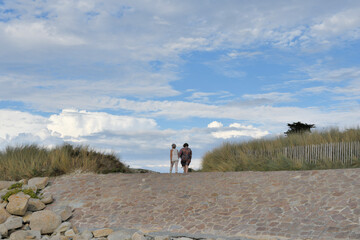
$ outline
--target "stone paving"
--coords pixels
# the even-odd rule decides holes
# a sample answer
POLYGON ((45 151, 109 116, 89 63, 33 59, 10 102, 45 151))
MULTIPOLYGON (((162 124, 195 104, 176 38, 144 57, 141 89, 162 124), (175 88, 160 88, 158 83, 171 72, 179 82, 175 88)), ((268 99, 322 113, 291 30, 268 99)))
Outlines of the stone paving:
POLYGON ((47 192, 51 192, 56 200, 49 208, 54 209, 70 204, 75 210, 71 222, 81 230, 108 227, 114 229, 137 229, 147 232, 160 232, 183 233, 195 236, 211 236, 238 239, 360 239, 360 169, 313 171, 245 172, 211 173, 167 174, 152 173, 140 174, 109 174, 105 175, 87 174, 68 175, 51 179, 47 192))

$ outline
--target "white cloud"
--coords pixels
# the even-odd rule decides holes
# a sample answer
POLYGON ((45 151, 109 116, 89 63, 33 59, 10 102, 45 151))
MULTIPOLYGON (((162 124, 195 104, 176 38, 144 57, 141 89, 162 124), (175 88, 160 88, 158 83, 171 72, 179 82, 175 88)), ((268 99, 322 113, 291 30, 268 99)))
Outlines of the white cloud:
POLYGON ((255 138, 255 139, 263 137, 269 134, 269 132, 267 131, 263 131, 250 125, 244 125, 237 123, 232 123, 227 127, 223 128, 222 124, 217 126, 215 131, 211 133, 215 138, 225 139, 241 137, 248 137, 255 138))
POLYGON ((31 23, 17 23, 6 25, 3 29, 3 35, 9 39, 9 41, 15 42, 22 46, 22 48, 26 46, 31 47, 35 45, 40 45, 42 46, 51 44, 69 46, 84 45, 86 41, 77 36, 73 35, 58 33, 58 30, 53 26, 48 26, 43 22, 35 22, 31 23))
POLYGON ((44 117, 24 112, 4 109, 0 109, 0 138, 4 139, 9 140, 23 133, 30 134, 42 138, 40 139, 45 139, 49 134, 49 133, 44 126, 48 123, 48 119, 44 117))
POLYGON ((116 116, 102 112, 92 112, 73 110, 69 110, 65 109, 59 114, 50 116, 49 120, 50 122, 46 127, 54 134, 60 134, 61 137, 72 137, 76 138, 82 136, 87 136, 91 135, 95 133, 106 132, 112 132, 112 133, 128 131, 129 132, 140 132, 146 130, 151 130, 156 128, 157 124, 153 119, 137 118, 126 116, 116 116))
POLYGON ((244 99, 249 100, 254 102, 255 101, 259 103, 257 104, 266 104, 283 103, 287 103, 297 101, 296 97, 295 99, 295 94, 291 93, 285 93, 273 92, 269 92, 271 93, 257 94, 246 94, 242 96, 244 99))
POLYGON ((214 121, 208 124, 208 128, 219 128, 223 127, 223 124, 222 123, 217 121, 214 121))
POLYGON ((242 52, 237 51, 233 51, 229 53, 228 52, 227 56, 233 59, 235 58, 242 57, 250 58, 260 55, 264 54, 262 53, 264 52, 256 51, 252 51, 254 52, 248 51, 240 51, 242 52))
POLYGON ((353 9, 348 9, 337 13, 331 16, 324 19, 319 23, 315 24, 311 26, 310 35, 317 38, 323 38, 331 36, 337 36, 342 37, 345 33, 348 37, 355 38, 360 37, 360 18, 359 14, 360 8, 351 8, 353 9), (350 34, 354 35, 351 37, 350 34))
POLYGON ((325 69, 318 65, 312 67, 304 70, 308 72, 308 73, 310 77, 307 81, 317 81, 321 82, 330 83, 343 82, 356 80, 359 81, 360 79, 360 67, 341 68, 339 69, 325 69))

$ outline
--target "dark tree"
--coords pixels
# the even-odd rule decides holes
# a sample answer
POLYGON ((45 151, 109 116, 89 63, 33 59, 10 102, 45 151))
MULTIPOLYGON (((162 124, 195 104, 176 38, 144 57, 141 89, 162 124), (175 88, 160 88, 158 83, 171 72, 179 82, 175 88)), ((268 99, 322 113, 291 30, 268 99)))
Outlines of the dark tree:
POLYGON ((285 133, 286 135, 293 134, 311 132, 311 128, 315 128, 315 124, 308 124, 299 122, 295 122, 291 124, 287 124, 290 129, 286 132, 285 133))

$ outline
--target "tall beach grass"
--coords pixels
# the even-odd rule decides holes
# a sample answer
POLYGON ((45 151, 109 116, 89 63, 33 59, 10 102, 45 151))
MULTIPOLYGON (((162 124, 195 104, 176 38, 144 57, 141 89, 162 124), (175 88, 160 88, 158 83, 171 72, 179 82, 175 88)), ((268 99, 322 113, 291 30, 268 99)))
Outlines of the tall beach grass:
POLYGON ((343 131, 336 129, 331 129, 324 131, 316 131, 312 133, 294 134, 287 136, 282 136, 272 139, 262 139, 239 143, 235 143, 225 142, 223 145, 208 152, 203 156, 202 167, 202 171, 263 171, 286 170, 299 170, 320 169, 341 168, 360 167, 360 159, 354 159, 351 164, 338 161, 328 161, 325 159, 321 159, 314 163, 295 161, 288 158, 276 150, 282 149, 286 147, 291 147, 311 145, 316 145, 330 143, 347 142, 360 141, 360 127, 343 131), (265 156, 260 154, 254 154, 263 152, 272 153, 265 156))
POLYGON ((13 147, 8 147, 3 151, 0 152, 0 180, 17 180, 39 176, 54 176, 71 173, 77 170, 84 172, 104 173, 115 172, 131 172, 131 170, 116 157, 115 154, 107 154, 96 151, 86 146, 73 146, 65 143, 64 145, 49 149, 35 145, 29 145, 13 147))

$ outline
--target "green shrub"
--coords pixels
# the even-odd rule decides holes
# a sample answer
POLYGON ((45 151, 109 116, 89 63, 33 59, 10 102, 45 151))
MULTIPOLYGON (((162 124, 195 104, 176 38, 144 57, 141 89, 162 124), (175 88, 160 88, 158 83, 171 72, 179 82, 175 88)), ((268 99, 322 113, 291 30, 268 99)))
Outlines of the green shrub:
POLYGON ((40 198, 39 195, 38 191, 36 194, 32 189, 23 189, 19 188, 15 188, 13 189, 12 189, 6 193, 6 194, 2 196, 2 200, 4 201, 8 201, 8 198, 12 195, 16 194, 20 192, 24 192, 23 193, 28 195, 32 198, 38 199, 40 198))
POLYGON ((22 187, 23 183, 14 183, 16 184, 12 184, 8 189, 9 190, 13 189, 20 188, 22 187))
POLYGON ((290 159, 283 155, 281 150, 286 147, 291 147, 311 145, 318 145, 328 143, 347 142, 360 141, 360 128, 348 129, 342 132, 337 129, 331 129, 322 132, 316 131, 312 133, 296 134, 291 134, 287 137, 283 136, 271 139, 262 139, 239 143, 233 143, 225 142, 219 147, 208 152, 203 156, 202 167, 201 171, 266 171, 289 170, 299 170, 322 169, 341 168, 360 167, 360 159, 354 158, 352 163, 342 163, 338 161, 333 162, 326 159, 321 159, 314 163, 303 162, 290 159))
POLYGON ((22 191, 20 190, 22 189, 13 189, 9 191, 4 195, 2 196, 2 200, 4 201, 8 201, 8 199, 11 195, 16 194, 22 191))
POLYGON ((38 193, 36 193, 31 189, 25 189, 21 191, 28 195, 32 198, 39 199, 38 193))
POLYGON ((106 173, 115 172, 131 172, 128 166, 124 165, 114 154, 107 154, 95 151, 86 146, 77 146, 75 147, 69 144, 65 144, 49 150, 35 145, 29 145, 17 147, 7 147, 4 151, 0 152, 0 180, 18 180, 26 178, 49 176, 56 176, 73 172, 76 170, 83 172, 106 173))

